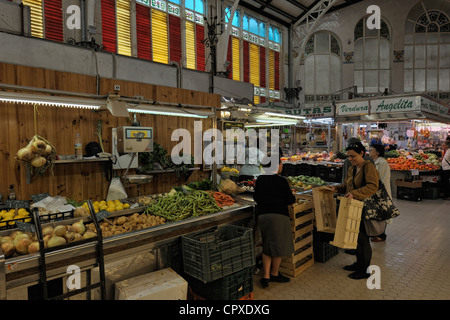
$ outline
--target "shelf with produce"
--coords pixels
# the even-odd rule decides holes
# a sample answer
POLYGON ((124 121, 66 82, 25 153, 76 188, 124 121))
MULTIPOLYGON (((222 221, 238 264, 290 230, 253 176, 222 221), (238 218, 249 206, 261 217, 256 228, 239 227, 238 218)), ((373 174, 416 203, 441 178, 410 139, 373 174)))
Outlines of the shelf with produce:
MULTIPOLYGON (((103 238, 103 253, 105 262, 111 262, 119 260, 125 255, 130 255, 154 249, 173 241, 182 235, 209 229, 224 224, 243 223, 253 218, 253 205, 240 202, 238 206, 230 207, 213 214, 209 214, 193 218, 170 222, 143 229, 130 231, 103 238)), ((6 259, 0 273, 5 280, 1 285, 5 286, 2 299, 6 299, 6 288, 10 289, 25 285, 31 285, 39 281, 40 274, 39 269, 40 257, 39 252, 30 254, 13 256, 6 259), (8 268, 13 264, 14 268, 8 268)), ((68 248, 64 248, 46 255, 47 268, 49 275, 58 276, 66 274, 67 265, 75 264, 81 268, 90 265, 95 258, 95 243, 81 243, 68 248)), ((108 220, 117 219, 118 211, 109 215, 108 220)), ((8 236, 12 230, 0 232, 0 236, 8 236)), ((67 224, 73 221, 62 221, 57 224, 67 224)), ((132 209, 144 211, 146 207, 132 209)), ((125 212, 131 213, 131 209, 125 212)))
POLYGON ((55 164, 64 164, 81 163, 86 163, 103 162, 107 162, 112 160, 108 158, 97 158, 95 159, 67 159, 55 160, 55 164))

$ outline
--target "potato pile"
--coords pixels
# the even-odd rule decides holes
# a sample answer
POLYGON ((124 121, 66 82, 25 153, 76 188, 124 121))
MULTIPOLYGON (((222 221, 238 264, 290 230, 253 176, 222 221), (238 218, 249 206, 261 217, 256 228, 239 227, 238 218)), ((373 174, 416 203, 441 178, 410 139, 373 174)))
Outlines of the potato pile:
MULTIPOLYGON (((157 226, 165 223, 165 219, 158 216, 142 213, 143 214, 136 213, 129 216, 121 216, 110 220, 111 224, 107 222, 101 222, 100 227, 102 231, 102 236, 107 237, 119 234, 130 231, 138 230, 151 227, 157 226)), ((95 225, 92 223, 86 225, 87 229, 96 232, 95 225)))

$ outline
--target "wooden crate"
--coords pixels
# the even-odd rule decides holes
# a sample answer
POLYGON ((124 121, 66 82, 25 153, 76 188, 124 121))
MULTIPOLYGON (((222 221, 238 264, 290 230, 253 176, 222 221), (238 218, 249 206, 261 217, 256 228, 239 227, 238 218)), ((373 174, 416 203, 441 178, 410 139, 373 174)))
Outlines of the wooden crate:
POLYGON ((313 253, 313 230, 314 212, 312 198, 306 198, 307 202, 290 206, 289 210, 291 223, 291 229, 293 234, 294 248, 294 253, 289 257, 283 257, 279 270, 283 273, 294 277, 296 276, 310 267, 314 264, 313 253))
POLYGON ((358 237, 362 211, 363 207, 363 202, 358 200, 343 197, 339 197, 340 201, 340 205, 335 233, 334 240, 329 243, 335 246, 344 249, 356 249, 357 245, 357 241, 358 237))
POLYGON ((334 197, 334 192, 317 188, 312 189, 315 216, 316 224, 317 231, 331 233, 335 232, 337 220, 336 219, 336 200, 334 197))

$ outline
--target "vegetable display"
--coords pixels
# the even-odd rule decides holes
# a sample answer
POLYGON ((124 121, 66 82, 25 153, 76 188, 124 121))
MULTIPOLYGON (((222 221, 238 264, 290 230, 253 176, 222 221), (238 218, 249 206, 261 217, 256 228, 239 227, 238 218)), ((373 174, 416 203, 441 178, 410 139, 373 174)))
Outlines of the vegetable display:
MULTIPOLYGON (((138 230, 152 227, 160 225, 165 223, 165 219, 161 217, 148 214, 144 213, 140 214, 136 213, 129 216, 124 216, 116 217, 112 219, 108 219, 109 222, 101 222, 100 227, 103 237, 108 237, 130 231, 138 230)), ((96 229, 94 223, 90 223, 86 225, 87 229, 96 234, 96 229)))
POLYGON ((206 192, 214 198, 218 206, 221 208, 232 205, 235 203, 235 200, 230 196, 221 192, 212 191, 208 192, 206 192))
POLYGON ((211 195, 204 191, 199 190, 195 190, 187 195, 181 192, 175 192, 175 193, 159 199, 156 203, 151 205, 146 209, 145 213, 149 214, 153 214, 164 218, 168 221, 177 221, 189 218, 217 212, 222 209, 217 204, 215 199, 211 195))
POLYGON ((42 137, 36 134, 32 138, 27 146, 18 150, 16 156, 17 160, 24 164, 26 166, 31 169, 31 171, 35 176, 40 175, 42 176, 48 169, 52 170, 56 159, 56 151, 53 145, 48 141, 42 137))
POLYGON ((315 186, 322 186, 327 185, 327 182, 323 181, 320 177, 314 177, 302 175, 298 175, 300 176, 291 176, 287 177, 287 179, 291 187, 298 188, 302 188, 306 190, 312 189, 315 186))

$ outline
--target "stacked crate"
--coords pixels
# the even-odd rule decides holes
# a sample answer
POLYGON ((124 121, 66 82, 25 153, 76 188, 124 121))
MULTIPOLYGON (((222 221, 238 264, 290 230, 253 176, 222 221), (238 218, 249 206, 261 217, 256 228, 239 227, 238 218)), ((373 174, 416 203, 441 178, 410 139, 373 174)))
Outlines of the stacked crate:
POLYGON ((231 225, 219 227, 216 231, 182 236, 183 265, 185 276, 191 288, 194 293, 193 297, 201 297, 208 300, 237 300, 250 296, 249 294, 253 292, 253 277, 255 262, 255 255, 253 235, 253 229, 231 225))
POLYGON ((279 268, 280 272, 295 277, 310 267, 314 264, 313 249, 313 223, 314 217, 312 197, 310 196, 303 195, 298 197, 298 201, 302 203, 295 203, 289 207, 289 213, 294 244, 294 253, 289 257, 285 257, 283 258, 279 268))

